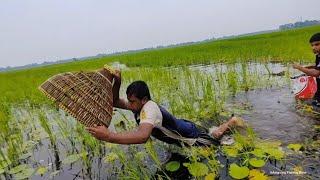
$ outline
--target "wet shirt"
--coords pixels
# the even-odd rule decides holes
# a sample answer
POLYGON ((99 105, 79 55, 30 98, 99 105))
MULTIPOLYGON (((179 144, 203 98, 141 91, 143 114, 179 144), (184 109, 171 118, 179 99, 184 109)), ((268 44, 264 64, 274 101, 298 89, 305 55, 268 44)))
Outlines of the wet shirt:
POLYGON ((159 106, 154 102, 150 100, 143 106, 143 107, 140 112, 136 118, 137 119, 139 119, 139 123, 147 123, 151 124, 155 127, 156 126, 161 126, 162 122, 162 115, 159 106))
POLYGON ((143 107, 140 112, 141 113, 135 113, 135 117, 137 124, 143 123, 147 123, 152 124, 154 128, 153 129, 151 135, 159 140, 163 141, 170 144, 174 144, 172 143, 178 144, 180 143, 178 141, 167 136, 158 128, 156 127, 163 127, 183 137, 191 138, 195 138, 199 136, 199 131, 194 123, 191 122, 183 119, 178 119, 171 114, 164 108, 160 106, 156 103, 150 100, 143 106, 143 107))

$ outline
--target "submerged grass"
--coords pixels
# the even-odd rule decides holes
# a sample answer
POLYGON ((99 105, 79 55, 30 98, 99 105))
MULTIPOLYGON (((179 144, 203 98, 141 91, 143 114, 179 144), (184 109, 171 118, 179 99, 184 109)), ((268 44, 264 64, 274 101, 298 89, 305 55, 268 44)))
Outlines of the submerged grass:
MULTIPOLYGON (((138 145, 126 149, 121 146, 107 147, 110 146, 96 140, 86 133, 81 125, 75 123, 71 117, 67 117, 61 111, 55 112, 55 106, 39 92, 37 87, 50 76, 63 72, 81 70, 90 70, 101 68, 104 64, 116 61, 125 64, 131 68, 122 72, 123 84, 121 95, 125 98, 125 87, 134 80, 145 80, 150 88, 153 100, 164 106, 176 116, 185 118, 200 124, 207 119, 218 123, 220 116, 229 116, 236 111, 226 107, 225 103, 229 97, 234 96, 239 92, 278 85, 282 85, 278 78, 271 76, 271 71, 267 62, 274 61, 290 62, 295 60, 305 62, 314 61, 308 45, 308 39, 311 34, 320 30, 320 25, 306 28, 209 42, 172 48, 159 49, 148 51, 110 56, 101 58, 10 72, 0 73, 0 91, 1 95, 0 100, 0 178, 13 178, 8 172, 20 164, 24 164, 27 160, 42 169, 40 174, 48 177, 57 176, 60 172, 60 166, 64 166, 69 163, 76 164, 79 160, 86 170, 82 177, 91 177, 96 157, 100 163, 104 158, 114 171, 111 176, 136 178, 141 179, 151 179, 154 173, 145 164, 146 158, 152 159, 156 165, 155 169, 161 169, 160 161, 152 144, 148 144, 142 149, 138 145), (41 164, 38 159, 28 160, 30 152, 33 155, 41 150, 41 147, 54 149, 48 152, 50 159, 46 165, 41 164), (206 71, 206 66, 183 66, 194 64, 210 64, 217 63, 209 66, 214 71, 206 71), (21 108, 26 110, 21 111, 19 117, 11 111, 21 108), (61 164, 61 158, 69 159, 68 163, 61 164), (260 64, 246 62, 253 60, 261 62, 260 64), (50 162, 55 164, 55 169, 49 167, 50 162), (48 168, 48 172, 43 171, 43 167, 48 168), (48 142, 52 146, 43 145, 48 142), (221 61, 225 64, 217 64, 221 61)), ((220 164, 215 158, 216 148, 204 150, 190 148, 187 153, 190 163, 184 164, 192 175, 198 178, 208 178, 217 177, 220 164), (203 167, 205 171, 197 172, 198 167, 203 167), (199 162, 201 158, 205 159, 208 163, 199 162)), ((251 152, 256 150, 249 144, 246 148, 226 151, 240 157, 241 166, 247 166, 259 163, 256 159, 251 159, 251 152)), ((115 128, 120 131, 136 125, 128 121, 131 117, 119 111, 114 115, 115 128)), ((250 141, 239 135, 236 139, 238 143, 243 144, 250 141)), ((280 154, 269 150, 267 159, 280 154)), ((253 136, 253 132, 248 130, 248 134, 253 136)), ((163 178, 166 179, 168 175, 164 174, 163 178)), ((236 169, 241 167, 232 166, 236 169)), ((266 160, 265 156, 261 159, 266 160)))
MULTIPOLYGON (((13 157, 27 152, 28 153, 34 154, 34 149, 42 148, 41 142, 50 142, 48 148, 53 150, 47 152, 53 156, 49 163, 53 163, 56 171, 52 172, 53 168, 49 168, 44 176, 51 174, 58 176, 61 168, 70 164, 81 162, 84 172, 83 177, 89 177, 95 174, 94 166, 95 159, 104 159, 108 160, 108 168, 112 169, 114 173, 109 176, 139 178, 144 178, 148 179, 152 177, 156 169, 161 169, 161 163, 154 148, 148 143, 143 151, 135 146, 129 149, 118 146, 109 150, 104 143, 97 141, 84 131, 84 128, 73 120, 73 118, 65 116, 61 111, 56 111, 54 104, 48 106, 43 104, 30 103, 28 104, 16 105, 10 109, 17 109, 25 107, 24 111, 16 112, 15 116, 10 117, 7 132, 13 132, 11 128, 16 128, 17 136, 22 137, 30 137, 25 139, 19 138, 23 146, 32 146, 23 152, 13 152, 13 145, 14 141, 10 139, 3 141, 2 150, 14 164, 22 163, 13 157), (145 167, 146 158, 150 158, 155 166, 151 172, 149 167, 145 167), (28 145, 24 145, 33 140, 39 142, 28 145), (68 159, 68 163, 65 163, 64 159, 68 159), (46 138, 43 133, 47 134, 46 138), (126 169, 125 173, 122 169, 126 169)), ((150 88, 153 100, 164 106, 176 116, 188 119, 200 124, 204 121, 209 120, 218 124, 221 116, 229 116, 235 112, 234 109, 226 108, 225 103, 229 97, 239 92, 259 88, 267 87, 279 83, 278 78, 263 75, 263 66, 255 64, 241 65, 243 64, 233 64, 231 67, 217 64, 209 67, 215 71, 205 71, 206 66, 199 67, 155 68, 131 68, 122 72, 123 80, 123 86, 120 93, 122 97, 125 97, 125 87, 134 80, 143 80, 147 82, 150 88), (230 78, 225 74, 232 74, 233 81, 230 84, 230 78)), ((219 164, 214 158, 215 150, 210 150, 211 155, 207 157, 209 164, 202 164, 197 159, 195 154, 190 156, 191 163, 185 165, 191 172, 195 173, 193 169, 199 166, 207 167, 208 171, 195 175, 200 177, 205 176, 211 177, 217 175, 219 164)), ((119 110, 115 112, 113 121, 115 128, 119 131, 131 129, 136 126, 133 121, 127 121, 133 117, 119 110)), ((6 172, 15 166, 8 166, 3 170, 6 172)), ((168 179, 165 171, 161 177, 168 179)), ((201 154, 207 154, 204 151, 196 150, 201 154)))

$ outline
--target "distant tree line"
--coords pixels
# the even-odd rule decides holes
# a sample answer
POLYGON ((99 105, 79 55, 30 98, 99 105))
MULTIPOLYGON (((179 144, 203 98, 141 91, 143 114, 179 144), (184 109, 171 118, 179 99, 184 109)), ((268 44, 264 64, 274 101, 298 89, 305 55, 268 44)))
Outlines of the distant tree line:
POLYGON ((301 21, 293 23, 292 23, 281 25, 279 27, 280 30, 284 30, 289 29, 302 27, 315 25, 320 24, 320 21, 316 20, 304 20, 306 21, 301 21))

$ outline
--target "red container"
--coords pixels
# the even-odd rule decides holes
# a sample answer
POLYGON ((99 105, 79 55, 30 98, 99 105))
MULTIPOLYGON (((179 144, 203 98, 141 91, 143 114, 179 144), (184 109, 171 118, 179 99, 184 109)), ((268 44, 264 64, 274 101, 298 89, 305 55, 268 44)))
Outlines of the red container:
POLYGON ((317 90, 317 85, 315 77, 307 76, 302 76, 292 80, 294 81, 293 86, 293 91, 295 95, 295 98, 300 99, 304 99, 302 100, 308 99, 312 99, 315 94, 317 90))

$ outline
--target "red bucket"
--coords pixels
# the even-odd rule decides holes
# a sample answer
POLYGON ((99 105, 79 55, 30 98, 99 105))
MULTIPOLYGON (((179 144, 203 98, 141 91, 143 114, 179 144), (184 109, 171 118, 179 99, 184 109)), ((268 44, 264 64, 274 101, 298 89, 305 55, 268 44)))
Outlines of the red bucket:
POLYGON ((316 79, 315 77, 307 76, 301 76, 294 79, 293 80, 293 91, 295 95, 295 98, 300 99, 309 99, 313 98, 317 90, 317 86, 316 79))

